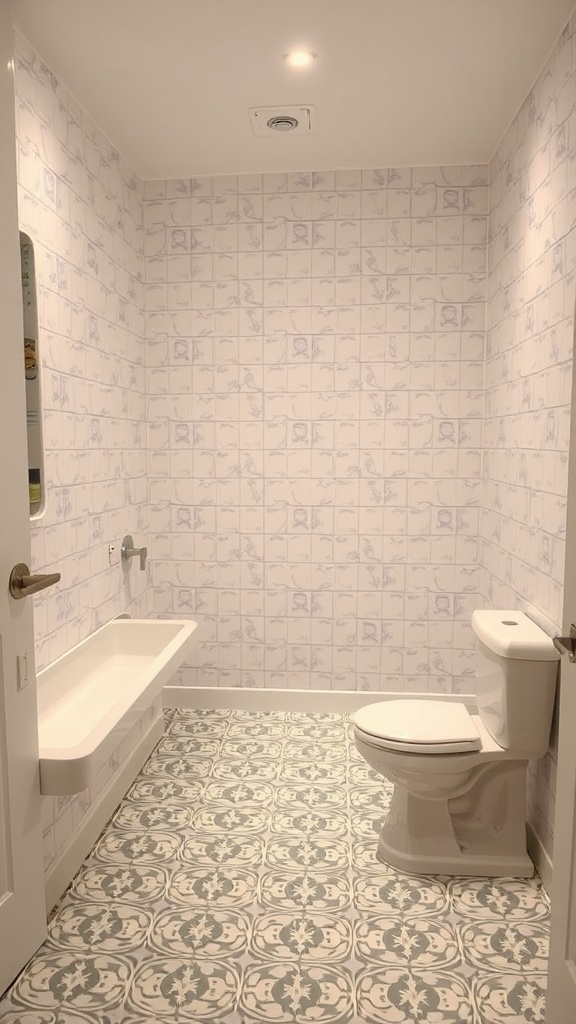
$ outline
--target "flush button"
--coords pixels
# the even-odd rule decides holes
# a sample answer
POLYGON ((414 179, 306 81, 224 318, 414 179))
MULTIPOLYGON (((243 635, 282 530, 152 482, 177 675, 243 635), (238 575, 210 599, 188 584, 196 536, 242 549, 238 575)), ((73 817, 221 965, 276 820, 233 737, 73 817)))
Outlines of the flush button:
POLYGON ((517 626, 518 624, 519 623, 513 620, 501 620, 502 624, 508 626, 517 626))

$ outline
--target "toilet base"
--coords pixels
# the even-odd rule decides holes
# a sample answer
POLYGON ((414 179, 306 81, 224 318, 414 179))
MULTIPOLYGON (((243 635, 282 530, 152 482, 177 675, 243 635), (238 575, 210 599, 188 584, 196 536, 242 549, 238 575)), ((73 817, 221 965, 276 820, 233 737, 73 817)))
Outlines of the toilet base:
POLYGON ((428 855, 424 857, 399 851, 390 846, 382 836, 380 836, 377 853, 379 860, 409 874, 446 875, 499 877, 515 877, 528 878, 534 876, 534 866, 528 854, 517 856, 495 858, 491 856, 476 856, 462 853, 452 856, 440 856, 428 855))
POLYGON ((416 793, 395 781, 389 813, 381 829, 378 850, 379 859, 407 873, 531 877, 535 871, 526 849, 525 802, 525 761, 504 760, 482 764, 469 774, 467 782, 460 776, 459 786, 452 786, 452 797, 443 796, 438 786, 431 795, 424 793, 422 784, 416 793))

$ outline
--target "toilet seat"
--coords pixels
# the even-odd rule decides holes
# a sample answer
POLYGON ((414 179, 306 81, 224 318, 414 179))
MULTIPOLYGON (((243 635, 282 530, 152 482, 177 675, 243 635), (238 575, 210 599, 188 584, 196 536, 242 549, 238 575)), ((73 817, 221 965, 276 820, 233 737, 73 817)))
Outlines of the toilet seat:
POLYGON ((439 754, 473 752, 482 749, 482 738, 464 703, 421 699, 382 701, 368 705, 358 710, 353 717, 354 726, 375 745, 388 749, 417 754, 439 754))

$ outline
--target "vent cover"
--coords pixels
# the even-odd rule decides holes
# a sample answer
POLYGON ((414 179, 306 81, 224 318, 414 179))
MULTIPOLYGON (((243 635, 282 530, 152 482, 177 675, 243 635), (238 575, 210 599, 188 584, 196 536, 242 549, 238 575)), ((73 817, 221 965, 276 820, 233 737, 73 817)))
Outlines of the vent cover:
POLYGON ((283 115, 276 115, 268 119, 267 123, 267 127, 275 131, 280 131, 287 132, 295 130, 298 126, 299 122, 297 118, 285 114, 283 115))
POLYGON ((312 131, 312 117, 314 108, 310 106, 283 106, 275 107, 249 108, 249 115, 253 129, 256 135, 263 136, 277 136, 283 134, 307 134, 312 131))

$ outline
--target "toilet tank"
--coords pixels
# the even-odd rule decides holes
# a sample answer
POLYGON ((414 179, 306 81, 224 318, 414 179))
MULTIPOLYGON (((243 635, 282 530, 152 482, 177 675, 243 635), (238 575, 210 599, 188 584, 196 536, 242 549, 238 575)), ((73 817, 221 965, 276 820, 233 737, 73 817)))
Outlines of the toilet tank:
POLYGON ((505 610, 476 610, 472 616, 472 626, 476 636, 476 689, 478 709, 484 725, 498 744, 505 749, 533 757, 542 757, 548 748, 556 686, 559 656, 550 637, 522 612, 505 610))

